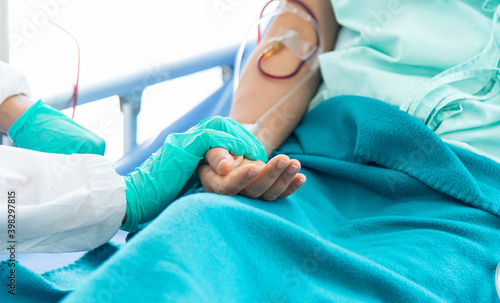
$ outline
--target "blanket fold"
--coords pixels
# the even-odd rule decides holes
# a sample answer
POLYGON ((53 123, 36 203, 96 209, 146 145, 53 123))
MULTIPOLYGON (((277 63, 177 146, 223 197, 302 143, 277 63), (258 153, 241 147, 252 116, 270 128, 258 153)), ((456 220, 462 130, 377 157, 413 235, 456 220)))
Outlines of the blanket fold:
POLYGON ((73 292, 64 298, 64 302, 371 302, 499 302, 494 283, 495 266, 500 260, 500 165, 488 159, 443 143, 435 134, 410 116, 380 101, 352 96, 344 96, 327 100, 308 113, 292 135, 278 151, 301 161, 308 182, 296 193, 285 199, 273 202, 203 193, 194 191, 175 202, 77 286, 73 292))
MULTIPOLYGON (((279 151, 304 160, 306 167, 308 162, 302 155, 313 155, 366 165, 375 163, 383 167, 403 172, 441 192, 500 216, 500 196, 488 188, 500 189, 500 165, 493 161, 445 143, 433 132, 418 120, 389 105, 385 106, 376 100, 362 97, 342 96, 322 105, 321 111, 313 111, 306 115, 300 127, 294 132, 299 148, 287 143, 279 151), (328 125, 329 131, 323 131, 320 126, 328 125), (322 130, 320 135, 310 136, 322 130), (479 177, 481 184, 475 179, 479 177)), ((387 177, 386 182, 398 182, 387 177)))

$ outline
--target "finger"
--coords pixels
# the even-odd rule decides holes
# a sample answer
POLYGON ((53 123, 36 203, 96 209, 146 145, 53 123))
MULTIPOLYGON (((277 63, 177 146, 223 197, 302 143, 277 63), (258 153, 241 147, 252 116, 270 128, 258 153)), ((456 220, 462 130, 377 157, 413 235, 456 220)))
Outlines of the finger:
POLYGON ((215 192, 215 189, 216 183, 213 178, 217 178, 218 174, 213 170, 209 164, 203 164, 198 166, 196 170, 196 174, 199 178, 205 191, 208 192, 215 192))
POLYGON ((282 199, 294 193, 303 186, 306 181, 306 176, 302 174, 297 174, 292 181, 288 187, 288 188, 278 197, 282 199))
POLYGON ((238 169, 233 171, 231 174, 223 176, 218 174, 208 165, 201 165, 197 171, 199 177, 206 192, 216 193, 220 194, 233 196, 239 193, 244 188, 258 175, 260 170, 257 165, 247 165, 238 169))
POLYGON ((261 170, 258 176, 246 187, 239 193, 242 195, 251 198, 258 198, 265 192, 274 184, 281 174, 289 164, 290 160, 287 155, 278 155, 269 161, 261 170))
POLYGON ((223 176, 224 180, 221 183, 224 188, 220 188, 219 193, 232 196, 235 196, 251 183, 258 175, 261 171, 257 165, 250 164, 252 165, 247 165, 238 169, 234 171, 228 176, 223 176))
POLYGON ((262 199, 268 201, 272 201, 276 199, 283 194, 299 171, 300 169, 300 162, 296 160, 291 160, 289 164, 286 168, 281 174, 275 182, 267 191, 262 194, 262 199))
POLYGON ((233 156, 229 152, 229 151, 223 148, 212 148, 205 153, 205 158, 210 166, 217 174, 222 175, 227 175, 233 170, 235 166, 235 162, 233 156))

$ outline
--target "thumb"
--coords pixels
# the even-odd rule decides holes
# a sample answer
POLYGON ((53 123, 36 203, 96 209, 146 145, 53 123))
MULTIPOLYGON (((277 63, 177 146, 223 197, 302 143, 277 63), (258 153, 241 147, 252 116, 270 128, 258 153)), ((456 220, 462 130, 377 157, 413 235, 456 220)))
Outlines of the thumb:
POLYGON ((205 153, 205 158, 210 166, 217 174, 222 175, 226 175, 232 172, 235 166, 235 161, 233 157, 229 152, 229 151, 223 148, 213 148, 209 150, 205 153))

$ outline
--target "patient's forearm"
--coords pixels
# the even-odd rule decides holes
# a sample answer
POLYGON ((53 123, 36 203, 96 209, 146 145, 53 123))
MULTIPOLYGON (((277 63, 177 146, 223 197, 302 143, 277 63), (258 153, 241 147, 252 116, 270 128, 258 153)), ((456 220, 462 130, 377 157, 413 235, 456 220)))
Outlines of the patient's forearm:
MULTIPOLYGON (((229 115, 241 123, 253 123, 258 119, 283 96, 294 87, 306 76, 311 72, 308 66, 302 67, 299 73, 293 77, 285 80, 272 79, 260 73, 255 63, 260 53, 270 44, 265 41, 275 35, 280 28, 292 29, 299 32, 302 39, 306 40, 314 45, 316 37, 313 25, 293 14, 289 13, 276 17, 268 30, 266 35, 251 56, 246 67, 242 73, 239 87, 235 95, 234 104, 229 115)), ((261 132, 265 134, 275 147, 279 146, 294 129, 306 111, 309 102, 316 92, 318 84, 318 78, 314 75, 303 85, 282 105, 266 119, 261 127, 261 132)), ((324 50, 328 51, 332 50, 336 36, 338 25, 334 17, 332 6, 329 0, 302 0, 311 10, 318 20, 323 34, 324 50)), ((286 74, 293 70, 301 61, 286 48, 265 61, 265 69, 275 74, 286 74)))

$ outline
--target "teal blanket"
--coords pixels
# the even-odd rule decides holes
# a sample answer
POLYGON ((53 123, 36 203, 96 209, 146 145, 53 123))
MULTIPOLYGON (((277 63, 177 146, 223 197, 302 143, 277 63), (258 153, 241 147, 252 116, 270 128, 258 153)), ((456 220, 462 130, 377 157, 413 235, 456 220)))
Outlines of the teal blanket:
POLYGON ((116 252, 64 298, 64 302, 387 302, 499 302, 495 287, 495 267, 500 261, 500 165, 488 159, 446 144, 424 125, 410 116, 380 101, 358 97, 344 96, 326 101, 307 114, 299 126, 279 151, 301 161, 308 180, 300 191, 286 199, 272 202, 204 193, 198 189, 178 200, 116 252))

